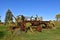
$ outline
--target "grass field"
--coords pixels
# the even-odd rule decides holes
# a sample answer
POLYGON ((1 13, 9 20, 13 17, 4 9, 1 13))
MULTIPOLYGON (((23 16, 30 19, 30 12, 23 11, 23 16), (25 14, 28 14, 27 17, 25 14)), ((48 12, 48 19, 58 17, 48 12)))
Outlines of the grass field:
POLYGON ((38 31, 32 32, 28 31, 27 33, 24 32, 20 33, 19 31, 15 31, 15 33, 13 34, 9 31, 8 30, 8 26, 4 27, 6 26, 0 26, 0 40, 60 40, 60 26, 59 28, 60 24, 59 26, 60 22, 55 22, 56 26, 56 29, 52 29, 46 30, 48 29, 43 29, 43 31, 41 32, 36 32, 38 31))

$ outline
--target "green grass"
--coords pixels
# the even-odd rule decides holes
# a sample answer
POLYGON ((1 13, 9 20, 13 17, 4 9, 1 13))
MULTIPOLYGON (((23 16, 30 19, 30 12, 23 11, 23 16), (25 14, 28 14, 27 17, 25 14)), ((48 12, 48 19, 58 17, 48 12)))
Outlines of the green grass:
POLYGON ((6 33, 4 34, 6 35, 2 34, 3 35, 5 36, 3 36, 2 36, 1 40, 60 40, 60 30, 59 32, 60 28, 58 28, 54 30, 44 30, 41 32, 36 32, 38 31, 33 32, 33 33, 28 31, 28 33, 23 33, 25 32, 18 34, 17 33, 15 34, 16 33, 12 34, 10 32, 10 31, 6 33))
POLYGON ((59 28, 60 25, 56 23, 57 24, 56 27, 58 28, 54 29, 50 29, 48 30, 46 29, 41 32, 36 32, 38 31, 32 32, 28 31, 27 33, 23 32, 21 33, 17 31, 16 30, 14 34, 13 35, 10 31, 6 30, 10 27, 6 26, 7 27, 3 26, 0 26, 0 40, 60 40, 60 26, 59 28))

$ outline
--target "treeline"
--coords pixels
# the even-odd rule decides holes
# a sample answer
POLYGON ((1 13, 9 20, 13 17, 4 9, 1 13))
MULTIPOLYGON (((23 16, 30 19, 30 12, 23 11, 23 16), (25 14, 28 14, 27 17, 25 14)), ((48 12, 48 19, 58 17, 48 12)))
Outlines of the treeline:
MULTIPOLYGON (((9 10, 11 9, 8 9, 5 16, 5 23, 7 23, 11 21, 13 22, 13 15, 11 11, 9 10)), ((60 14, 56 14, 55 18, 57 19, 55 20, 53 21, 60 21, 60 14)), ((43 20, 43 17, 40 17, 41 20, 43 20)), ((1 15, 0 17, 0 23, 1 21, 1 15)))

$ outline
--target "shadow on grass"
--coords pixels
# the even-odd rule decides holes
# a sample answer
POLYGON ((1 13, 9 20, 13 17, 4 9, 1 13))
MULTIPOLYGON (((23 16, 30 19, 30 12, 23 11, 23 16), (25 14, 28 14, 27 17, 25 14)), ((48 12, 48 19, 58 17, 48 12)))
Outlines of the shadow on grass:
POLYGON ((0 39, 4 37, 5 33, 4 31, 0 31, 0 39))

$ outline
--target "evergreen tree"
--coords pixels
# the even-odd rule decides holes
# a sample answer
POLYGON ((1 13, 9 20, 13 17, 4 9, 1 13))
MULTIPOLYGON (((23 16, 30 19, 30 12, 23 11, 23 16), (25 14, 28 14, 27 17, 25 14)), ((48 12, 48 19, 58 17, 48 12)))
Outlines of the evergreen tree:
POLYGON ((8 11, 6 13, 5 19, 5 23, 10 23, 8 22, 13 21, 13 15, 11 11, 10 10, 9 8, 8 11))
POLYGON ((0 17, 0 23, 1 21, 1 15, 0 17))

